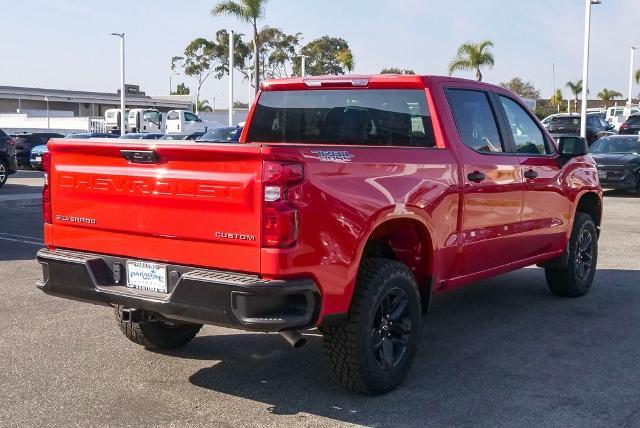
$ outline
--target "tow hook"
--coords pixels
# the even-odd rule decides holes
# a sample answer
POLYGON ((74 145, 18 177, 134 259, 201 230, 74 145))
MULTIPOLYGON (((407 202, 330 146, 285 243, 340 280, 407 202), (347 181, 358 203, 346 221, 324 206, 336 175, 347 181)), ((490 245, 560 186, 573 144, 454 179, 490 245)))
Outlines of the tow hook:
POLYGON ((289 330, 287 331, 283 331, 279 333, 288 344, 294 348, 300 348, 306 343, 306 339, 301 335, 299 331, 295 330, 289 330))

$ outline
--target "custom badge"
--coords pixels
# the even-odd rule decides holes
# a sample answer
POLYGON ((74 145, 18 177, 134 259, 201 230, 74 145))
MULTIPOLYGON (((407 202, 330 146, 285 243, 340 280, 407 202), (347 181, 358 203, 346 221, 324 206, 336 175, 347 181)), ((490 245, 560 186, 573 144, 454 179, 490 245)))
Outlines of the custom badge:
POLYGON ((312 151, 313 154, 316 155, 319 160, 325 162, 337 162, 346 163, 350 162, 354 155, 347 151, 312 151))

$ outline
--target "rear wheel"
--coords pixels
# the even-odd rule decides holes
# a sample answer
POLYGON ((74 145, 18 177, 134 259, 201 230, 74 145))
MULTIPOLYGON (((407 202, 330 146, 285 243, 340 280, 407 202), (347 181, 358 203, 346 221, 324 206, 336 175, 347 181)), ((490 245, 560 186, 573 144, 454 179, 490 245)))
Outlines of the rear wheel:
POLYGON ((407 375, 416 351, 420 334, 421 312, 420 296, 416 282, 410 270, 403 264, 392 260, 372 258, 365 261, 361 269, 351 305, 346 319, 326 325, 322 327, 324 349, 334 380, 349 389, 368 394, 380 394, 390 391, 400 384, 407 375))
POLYGON ((194 338, 202 327, 202 324, 173 324, 160 320, 147 320, 140 322, 123 322, 123 306, 115 306, 115 317, 121 331, 129 340, 150 349, 162 350, 167 349, 172 349, 184 346, 194 338))
POLYGON ((7 180, 8 179, 9 171, 7 162, 2 159, 0 159, 0 188, 3 187, 7 180))
POLYGON ((596 227, 591 216, 584 213, 577 213, 575 219, 569 244, 569 259, 565 269, 556 269, 546 268, 545 273, 550 290, 555 294, 562 297, 579 297, 587 293, 590 289, 595 275, 598 255, 598 240, 596 227))

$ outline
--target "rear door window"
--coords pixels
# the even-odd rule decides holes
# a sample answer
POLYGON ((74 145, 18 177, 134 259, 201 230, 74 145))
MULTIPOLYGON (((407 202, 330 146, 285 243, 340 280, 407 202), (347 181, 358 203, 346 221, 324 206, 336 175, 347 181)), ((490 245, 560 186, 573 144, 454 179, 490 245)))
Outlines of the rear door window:
POLYGON ((640 125, 640 115, 638 116, 632 116, 628 119, 627 124, 630 125, 640 125))
POLYGON ((447 94, 452 112, 454 117, 459 134, 464 144, 468 147, 479 152, 500 153, 505 151, 503 142, 498 129, 496 118, 492 109, 490 103, 487 93, 482 91, 455 89, 448 89, 447 94))
POLYGON ((248 141, 259 142, 275 142, 386 146, 436 147, 431 119, 424 90, 396 90, 350 89, 324 90, 282 91, 266 91, 262 93, 257 103, 247 136, 248 141))

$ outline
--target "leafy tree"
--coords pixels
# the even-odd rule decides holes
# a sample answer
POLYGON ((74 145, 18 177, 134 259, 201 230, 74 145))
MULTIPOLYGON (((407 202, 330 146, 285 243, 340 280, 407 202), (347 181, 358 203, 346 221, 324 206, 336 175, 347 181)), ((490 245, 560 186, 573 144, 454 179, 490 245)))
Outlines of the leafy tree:
POLYGON ((213 111, 209 104, 209 100, 197 100, 196 105, 194 105, 194 111, 195 113, 202 112, 211 112, 213 111))
POLYGON ((387 68, 383 68, 380 72, 380 74, 407 74, 414 75, 415 73, 413 70, 409 69, 402 69, 395 67, 389 67, 387 68))
POLYGON ((556 107, 560 106, 563 101, 564 101, 563 96, 561 89, 556 89, 556 91, 552 97, 551 96, 550 103, 555 107, 556 107))
POLYGON ((233 104, 234 108, 237 108, 244 109, 249 107, 248 103, 238 101, 234 101, 233 104))
POLYGON ((176 56, 172 58, 172 71, 179 67, 183 69, 184 74, 193 78, 196 80, 196 109, 200 100, 200 93, 203 85, 208 78, 214 73, 217 60, 216 57, 216 44, 203 38, 197 38, 190 43, 185 49, 183 56, 176 56))
POLYGON ((583 88, 583 82, 581 78, 580 80, 579 80, 575 82, 570 82, 572 81, 567 82, 565 86, 571 91, 574 97, 574 109, 577 109, 577 103, 583 88))
POLYGON ((605 88, 597 94, 597 97, 602 100, 606 102, 612 100, 616 98, 622 97, 622 93, 619 92, 614 90, 610 90, 606 88, 605 88))
POLYGON ((189 95, 190 93, 190 89, 183 83, 179 83, 177 86, 175 91, 171 92, 171 95, 189 95))
POLYGON ((636 70, 635 75, 635 79, 636 83, 640 84, 640 69, 638 70, 636 70))
MULTIPOLYGON (((344 39, 327 36, 323 36, 308 43, 300 50, 300 54, 307 56, 306 63, 306 73, 309 75, 341 75, 354 69, 354 60, 353 55, 347 43, 344 39)), ((293 75, 301 75, 301 61, 296 61, 293 66, 293 75)))
POLYGON ((509 81, 500 83, 500 86, 507 89, 523 98, 536 99, 540 98, 540 91, 535 88, 532 82, 523 80, 519 77, 514 77, 509 81))
POLYGON ((266 4, 268 0, 241 0, 237 1, 229 0, 221 0, 211 12, 214 16, 221 15, 229 15, 237 18, 252 25, 253 33, 253 45, 254 51, 253 55, 254 61, 254 79, 256 91, 258 90, 260 83, 260 65, 259 58, 260 40, 258 32, 257 21, 264 17, 266 4))
POLYGON ((264 79, 275 78, 289 77, 289 64, 292 64, 293 60, 296 55, 296 51, 301 39, 301 33, 289 35, 279 29, 266 26, 261 29, 258 37, 261 43, 260 48, 260 62, 263 68, 263 75, 264 79))
MULTIPOLYGON (((220 30, 216 32, 216 41, 215 56, 218 63, 216 67, 216 78, 220 79, 221 78, 228 74, 229 56, 229 35, 227 30, 220 30)), ((251 57, 251 53, 250 46, 242 40, 242 34, 234 34, 234 70, 239 72, 246 77, 248 76, 247 69, 247 64, 251 57)))
POLYGON ((486 66, 491 67, 494 65, 495 61, 492 54, 489 50, 489 48, 494 46, 492 41, 486 40, 479 43, 468 43, 462 44, 459 48, 456 56, 450 63, 448 69, 449 75, 451 75, 456 71, 470 70, 476 72, 476 77, 477 81, 482 81, 482 77, 481 68, 486 66))

